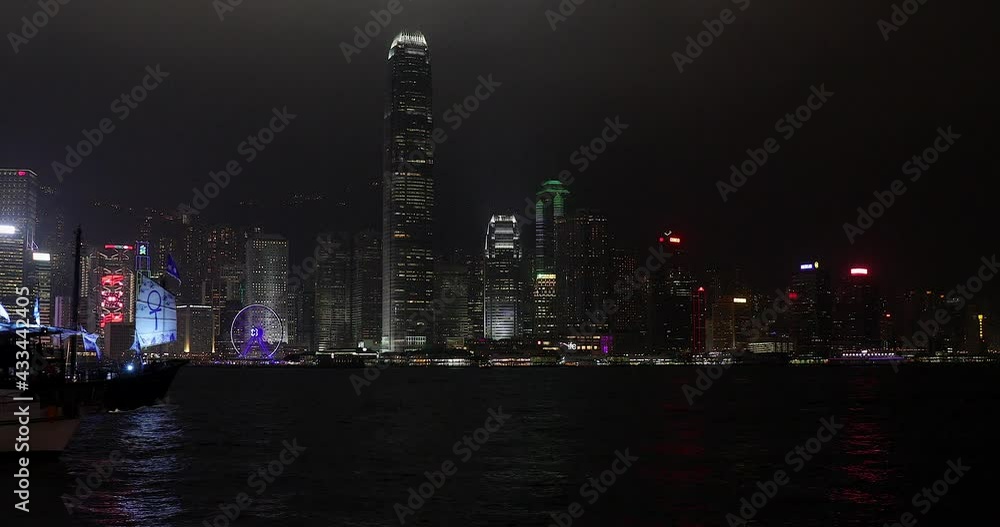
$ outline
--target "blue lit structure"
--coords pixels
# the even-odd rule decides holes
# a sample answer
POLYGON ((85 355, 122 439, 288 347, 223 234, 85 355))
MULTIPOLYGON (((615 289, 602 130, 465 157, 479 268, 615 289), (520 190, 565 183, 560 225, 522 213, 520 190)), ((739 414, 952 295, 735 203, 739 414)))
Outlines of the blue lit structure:
POLYGON ((240 310, 234 318, 231 329, 231 342, 240 360, 250 358, 254 349, 259 350, 258 357, 262 360, 273 360, 284 339, 283 321, 272 308, 262 304, 251 304, 240 310))

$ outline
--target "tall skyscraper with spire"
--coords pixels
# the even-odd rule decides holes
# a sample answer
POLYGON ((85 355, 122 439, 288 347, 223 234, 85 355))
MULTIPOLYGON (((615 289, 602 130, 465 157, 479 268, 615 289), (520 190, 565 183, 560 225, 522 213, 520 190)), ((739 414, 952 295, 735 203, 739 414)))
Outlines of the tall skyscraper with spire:
POLYGON ((434 160, 431 61, 426 39, 420 31, 403 29, 392 41, 388 54, 388 85, 384 116, 383 209, 383 239, 382 352, 398 352, 422 348, 430 344, 432 332, 429 315, 433 293, 434 260, 432 247, 434 194, 433 175, 434 160))

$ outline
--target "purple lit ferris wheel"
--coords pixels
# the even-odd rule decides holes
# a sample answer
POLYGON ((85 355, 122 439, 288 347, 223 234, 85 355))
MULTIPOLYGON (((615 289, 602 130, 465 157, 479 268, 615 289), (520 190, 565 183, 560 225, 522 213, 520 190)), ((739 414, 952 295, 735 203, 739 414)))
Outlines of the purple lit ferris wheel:
POLYGON ((231 329, 231 341, 238 358, 256 358, 267 360, 274 358, 285 337, 284 330, 284 323, 274 310, 264 304, 251 304, 240 310, 233 321, 231 329))

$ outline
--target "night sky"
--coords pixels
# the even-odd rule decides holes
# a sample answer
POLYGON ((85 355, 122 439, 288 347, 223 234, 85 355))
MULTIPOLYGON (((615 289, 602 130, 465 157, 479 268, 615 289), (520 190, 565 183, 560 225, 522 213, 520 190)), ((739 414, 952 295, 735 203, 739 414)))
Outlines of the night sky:
MULTIPOLYGON (((221 22, 209 0, 71 1, 15 55, 5 37, 0 165, 33 168, 56 193, 71 222, 82 222, 88 235, 106 240, 133 235, 134 221, 125 215, 95 214, 88 204, 96 199, 173 209, 237 154, 237 145, 269 122, 272 107, 285 107, 298 116, 204 211, 207 222, 253 221, 296 241, 292 257, 309 249, 313 231, 378 227, 382 200, 368 185, 380 177, 386 52, 393 35, 406 26, 426 34, 432 54, 436 126, 445 110, 472 93, 482 74, 503 84, 437 149, 436 180, 440 247, 479 248, 490 213, 522 208, 541 182, 573 167, 569 155, 602 132, 604 118, 617 116, 630 127, 571 185, 572 205, 605 210, 619 246, 645 247, 665 226, 685 234, 691 251, 707 262, 743 267, 756 285, 785 285, 797 262, 820 258, 833 264, 866 263, 893 286, 952 286, 977 270, 979 257, 996 252, 993 134, 996 85, 986 80, 997 63, 992 8, 929 0, 885 42, 876 24, 892 14, 892 1, 817 2, 752 0, 744 12, 731 0, 631 1, 587 0, 553 32, 544 14, 559 1, 402 0, 403 10, 349 65, 340 50, 386 1, 245 0, 221 22), (902 175, 901 164, 933 143, 937 128, 950 126, 962 136, 852 247, 841 226, 902 175), (812 87, 822 84, 835 94, 724 204, 715 183, 775 133, 774 123, 806 101, 812 87), (50 165, 107 116, 118 128, 62 183, 57 183, 50 165), (158 64, 171 75, 125 121, 118 121, 109 104, 143 79, 145 66, 158 64), (680 74, 671 57, 725 8, 734 9, 736 20, 680 74), (294 194, 326 194, 326 201, 292 209, 281 205, 294 194), (264 204, 255 210, 236 206, 246 198, 264 204)), ((35 0, 4 0, 0 6, 0 30, 14 33, 39 8, 35 0)))

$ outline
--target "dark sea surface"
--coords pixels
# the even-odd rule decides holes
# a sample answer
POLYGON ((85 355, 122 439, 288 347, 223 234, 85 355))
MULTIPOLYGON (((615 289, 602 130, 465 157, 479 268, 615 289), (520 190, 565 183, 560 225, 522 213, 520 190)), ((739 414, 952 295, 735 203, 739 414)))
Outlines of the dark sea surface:
POLYGON ((357 395, 350 379, 361 370, 183 368, 165 404, 131 412, 88 416, 60 461, 32 468, 32 513, 12 516, 8 490, 2 525, 171 526, 399 526, 394 504, 406 505, 410 493, 449 460, 458 468, 404 525, 463 526, 553 526, 552 513, 579 526, 728 526, 727 513, 739 517, 742 498, 750 499, 761 483, 784 469, 789 478, 746 524, 802 526, 881 526, 911 512, 918 525, 967 525, 993 516, 1000 438, 994 433, 1000 394, 997 366, 902 366, 897 374, 891 367, 737 367, 727 370, 691 406, 681 388, 696 381, 695 367, 471 369, 386 369, 357 395), (127 459, 69 515, 62 499, 115 450, 127 459), (949 460, 972 468, 927 509, 911 502, 914 495, 943 477, 949 460), (580 487, 612 466, 618 451, 639 458, 601 494, 580 487), (511 416, 474 452, 452 447, 486 423, 491 408, 511 416), (792 449, 816 437, 823 418, 843 427, 806 462, 792 449), (227 503, 231 512, 241 491, 253 501, 233 522, 213 519, 227 503), (282 472, 263 488, 260 479, 248 485, 248 476, 269 464, 282 472), (284 440, 306 448, 287 465, 280 463, 284 440), (573 502, 579 505, 577 520, 565 513, 573 502))

